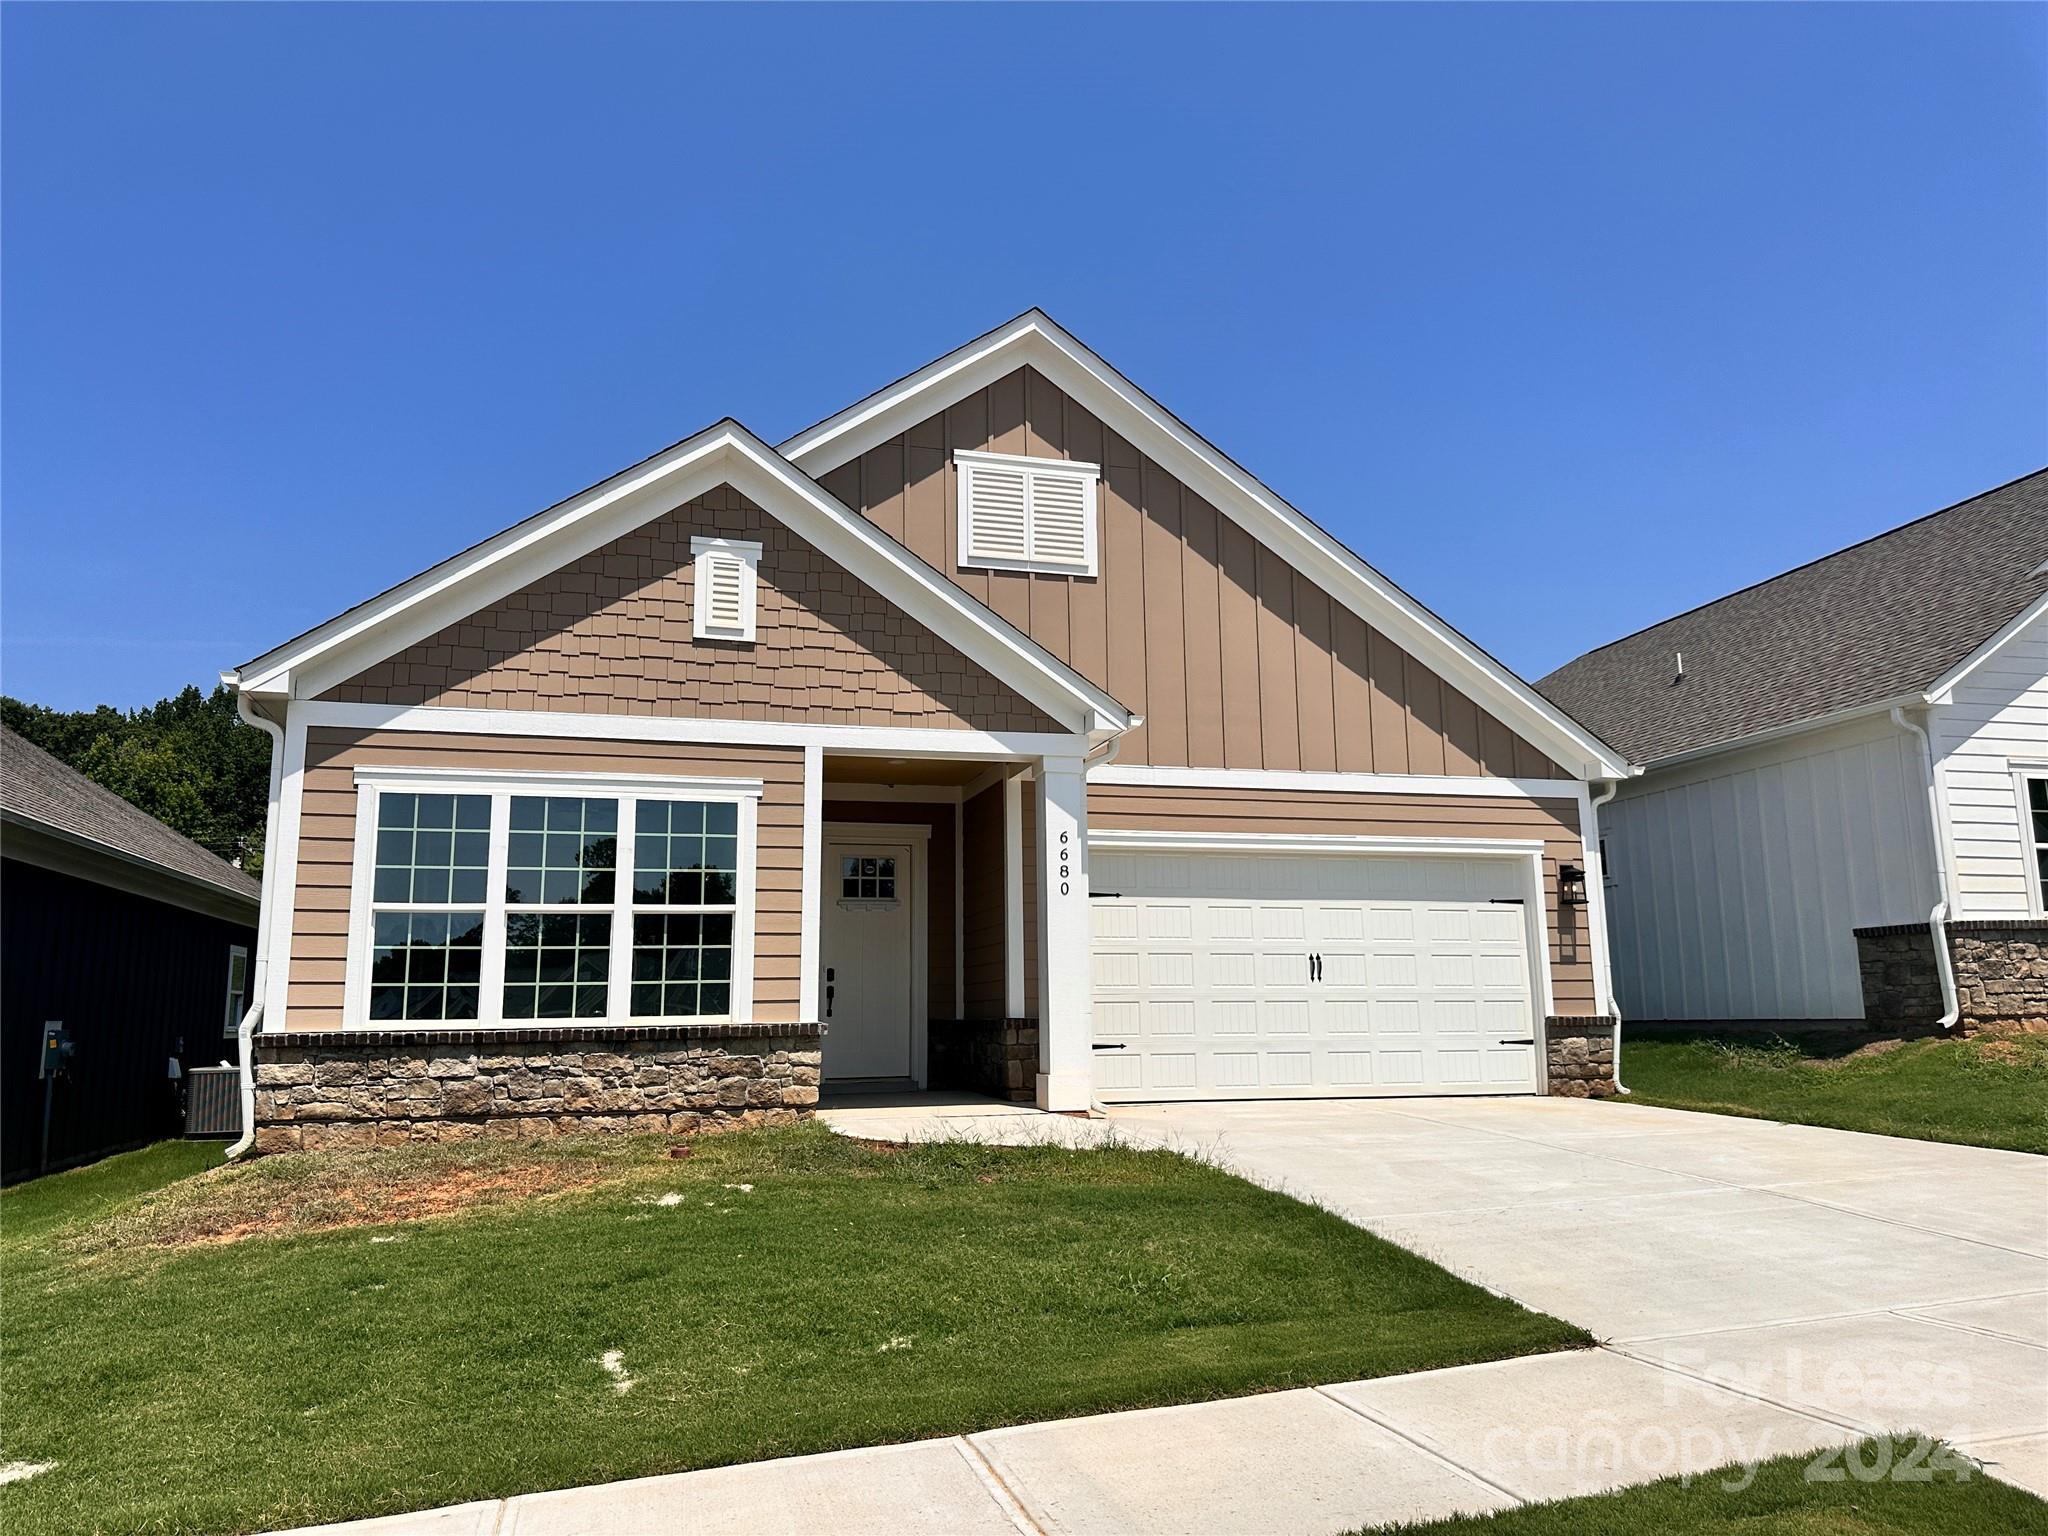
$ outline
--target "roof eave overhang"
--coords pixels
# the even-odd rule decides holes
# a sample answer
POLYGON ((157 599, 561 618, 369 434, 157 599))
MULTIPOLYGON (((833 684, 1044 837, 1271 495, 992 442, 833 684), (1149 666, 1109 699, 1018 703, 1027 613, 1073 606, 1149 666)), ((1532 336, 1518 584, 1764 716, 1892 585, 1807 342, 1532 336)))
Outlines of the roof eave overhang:
POLYGON ((1275 550, 1306 576, 1448 680, 1499 713, 1571 774, 1582 779, 1624 779, 1636 772, 1622 754, 1593 735, 1196 433, 1038 309, 1033 309, 782 443, 778 451, 810 476, 822 475, 1021 366, 1031 365, 1188 486, 1275 550))
POLYGON ((2044 591, 1983 643, 1934 682, 1925 692, 1922 702, 1929 704, 1945 704, 1953 702, 1954 690, 1987 660, 1998 652, 2021 631, 2048 613, 2048 591, 2044 591))
POLYGON ((1131 728, 1130 711, 853 512, 741 424, 727 420, 451 558, 221 677, 240 692, 271 699, 306 699, 627 533, 676 505, 724 482, 730 484, 1070 730, 1101 740, 1131 728))

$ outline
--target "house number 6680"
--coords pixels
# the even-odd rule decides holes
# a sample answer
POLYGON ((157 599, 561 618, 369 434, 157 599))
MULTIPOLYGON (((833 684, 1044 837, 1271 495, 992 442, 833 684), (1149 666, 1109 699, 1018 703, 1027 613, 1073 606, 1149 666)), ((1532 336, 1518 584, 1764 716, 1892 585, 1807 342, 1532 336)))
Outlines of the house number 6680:
POLYGON ((1069 844, 1071 835, 1063 830, 1060 835, 1059 874, 1061 896, 1070 894, 1070 877, 1071 873, 1069 844))

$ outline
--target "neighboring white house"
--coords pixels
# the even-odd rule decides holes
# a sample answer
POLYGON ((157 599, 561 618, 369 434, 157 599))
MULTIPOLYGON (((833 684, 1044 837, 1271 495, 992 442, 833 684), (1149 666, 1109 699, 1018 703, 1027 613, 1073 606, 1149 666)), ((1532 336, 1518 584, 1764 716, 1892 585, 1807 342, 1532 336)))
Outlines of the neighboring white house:
MULTIPOLYGON (((1867 997, 1856 929, 1940 921, 1955 945, 2038 944, 2048 907, 2048 472, 2044 470, 1583 655, 1537 687, 1644 767, 1601 812, 1602 852, 1617 999, 1625 1016, 1645 1020, 1766 1020, 1874 1017, 1899 1011, 1867 997)), ((2031 978, 2030 1001, 1988 1005, 2031 1020, 2040 1012, 2041 977, 2031 978)), ((1952 1009, 1957 989, 1930 973, 1927 996, 1952 1009)), ((1975 973, 1962 986, 1967 1015, 1975 973)))

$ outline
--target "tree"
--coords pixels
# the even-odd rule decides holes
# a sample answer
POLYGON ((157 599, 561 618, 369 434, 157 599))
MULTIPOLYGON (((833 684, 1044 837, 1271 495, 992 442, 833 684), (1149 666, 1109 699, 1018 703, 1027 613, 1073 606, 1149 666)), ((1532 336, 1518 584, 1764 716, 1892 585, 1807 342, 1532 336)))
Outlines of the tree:
POLYGON ((0 697, 0 723, 175 830, 251 874, 260 875, 269 777, 270 737, 239 719, 233 694, 222 685, 206 696, 190 685, 174 697, 127 714, 105 704, 89 711, 68 712, 0 697))

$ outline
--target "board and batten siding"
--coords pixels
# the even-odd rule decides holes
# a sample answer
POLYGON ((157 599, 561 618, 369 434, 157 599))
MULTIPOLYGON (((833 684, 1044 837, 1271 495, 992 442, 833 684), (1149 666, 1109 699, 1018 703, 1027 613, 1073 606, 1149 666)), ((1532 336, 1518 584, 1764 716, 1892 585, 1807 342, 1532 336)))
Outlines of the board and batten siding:
POLYGON ((1145 720, 1123 740, 1119 762, 1171 766, 1543 778, 1567 777, 1544 754, 1335 600, 1034 370, 1024 367, 819 478, 826 488, 1145 720), (1097 577, 988 571, 959 565, 954 453, 964 450, 1080 460, 1102 467, 1097 577))
POLYGON ((1328 835, 1537 840, 1543 842, 1545 928, 1549 935, 1553 1012, 1562 1015, 1591 1015, 1596 1008, 1591 937, 1583 904, 1561 911, 1557 901, 1558 864, 1582 862, 1576 800, 1478 796, 1363 794, 1276 789, 1202 789, 1090 784, 1088 792, 1089 829, 1237 834, 1328 835))
POLYGON ((2028 865, 2032 844, 2022 839, 2024 819, 2017 797, 2016 768, 2048 766, 2048 615, 2022 628, 1964 679, 1951 702, 1930 711, 1929 733, 1938 761, 1949 833, 1959 918, 1995 918, 2042 912, 2037 882, 2028 865))
POLYGON ((270 1029, 329 1030, 342 1028, 357 796, 353 775, 357 767, 394 766, 570 773, 670 774, 758 778, 764 782, 757 827, 754 1022, 798 1021, 802 887, 803 752, 800 748, 745 747, 313 727, 308 730, 286 1001, 287 1021, 270 1023, 270 1029))
POLYGON ((1806 733, 1722 758, 1647 773, 1601 809, 1614 982, 1623 1017, 1647 1020, 1861 1019, 1864 1010, 1854 928, 1925 920, 1936 888, 1918 740, 1881 717, 1849 726, 1806 733))

